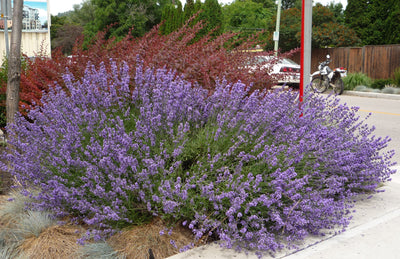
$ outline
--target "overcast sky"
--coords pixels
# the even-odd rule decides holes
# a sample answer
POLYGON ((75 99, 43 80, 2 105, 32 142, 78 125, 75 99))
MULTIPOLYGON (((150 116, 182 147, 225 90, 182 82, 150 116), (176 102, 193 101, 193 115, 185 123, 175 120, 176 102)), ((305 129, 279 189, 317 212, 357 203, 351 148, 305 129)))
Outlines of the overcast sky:
POLYGON ((82 0, 50 0, 50 4, 49 2, 50 7, 50 11, 52 15, 57 15, 58 13, 62 13, 68 11, 73 10, 73 6, 76 4, 80 4, 84 1, 82 0))
POLYGON ((343 9, 345 9, 347 5, 347 0, 314 0, 315 3, 319 2, 320 3, 323 5, 327 5, 332 2, 336 3, 334 4, 338 3, 342 3, 343 7, 343 9))
MULTIPOLYGON (((73 10, 74 3, 75 4, 80 4, 84 1, 82 0, 50 0, 50 11, 52 15, 56 15, 60 13, 68 11, 73 10)), ((344 8, 347 6, 347 0, 314 0, 314 3, 319 2, 324 5, 326 5, 330 3, 331 2, 338 3, 342 3, 344 8)), ((221 3, 228 3, 234 1, 232 0, 217 0, 221 3)), ((187 1, 183 0, 182 2, 186 2, 187 1)))

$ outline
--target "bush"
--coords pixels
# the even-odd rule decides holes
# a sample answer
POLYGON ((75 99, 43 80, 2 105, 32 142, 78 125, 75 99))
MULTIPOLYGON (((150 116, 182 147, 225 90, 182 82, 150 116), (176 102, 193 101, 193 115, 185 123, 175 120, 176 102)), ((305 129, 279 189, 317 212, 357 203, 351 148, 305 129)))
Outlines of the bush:
POLYGON ((399 67, 395 69, 394 74, 394 80, 393 80, 395 85, 398 87, 400 87, 400 67, 399 67))
POLYGON ((372 79, 367 76, 366 74, 362 73, 350 73, 345 77, 343 78, 344 86, 345 86, 345 90, 354 90, 356 86, 363 85, 369 87, 372 83, 372 79))
POLYGON ((386 87, 380 92, 387 94, 400 94, 400 88, 396 87, 386 87))
POLYGON ((376 89, 383 90, 381 89, 385 88, 385 86, 391 85, 395 82, 391 79, 377 79, 373 81, 371 85, 371 88, 376 89))
MULTIPOLYGON (((36 59, 24 59, 27 69, 22 70, 20 93, 20 112, 24 114, 33 106, 40 105, 42 93, 48 91, 56 83, 62 86, 64 85, 61 75, 67 71, 77 78, 81 78, 86 68, 86 63, 99 64, 103 62, 106 66, 111 58, 116 62, 126 61, 130 67, 131 76, 134 76, 138 54, 143 61, 145 67, 170 69, 184 75, 187 81, 200 83, 204 88, 212 91, 215 87, 216 80, 224 78, 233 82, 240 80, 248 85, 252 84, 252 89, 259 89, 269 88, 273 85, 273 81, 279 78, 272 78, 269 74, 269 69, 258 70, 250 74, 245 67, 249 57, 258 53, 246 52, 242 51, 260 43, 256 39, 236 45, 234 33, 226 33, 217 37, 212 37, 208 35, 193 43, 194 38, 203 25, 200 22, 192 26, 187 24, 178 30, 167 35, 161 35, 158 25, 141 38, 133 38, 131 34, 118 41, 114 39, 106 40, 106 31, 100 32, 90 46, 84 46, 83 40, 77 42, 70 57, 65 57, 60 50, 53 51, 51 60, 40 53, 36 59)), ((2 74, 0 69, 0 89, 6 89, 6 82, 1 81, 2 74)), ((5 125, 0 116, 0 127, 5 125)), ((1 91, 0 93, 0 114, 1 110, 1 91)), ((287 56, 292 53, 288 53, 282 56, 287 56)), ((273 53, 263 53, 267 55, 273 53)), ((110 71, 110 66, 106 69, 110 71)))
MULTIPOLYGON (((37 89, 35 85, 29 85, 27 86, 25 81, 24 81, 26 73, 30 70, 27 66, 36 67, 32 64, 32 60, 25 56, 21 56, 21 73, 20 96, 20 108, 24 105, 30 104, 33 102, 39 102, 41 95, 43 89, 47 89, 48 84, 43 84, 44 87, 37 89), (30 94, 33 92, 37 93, 36 94, 36 99, 35 96, 30 94)), ((8 79, 8 61, 6 57, 4 57, 3 62, 0 68, 0 129, 4 129, 6 125, 6 94, 8 79)), ((24 111, 24 108, 19 110, 24 111)))
POLYGON ((369 92, 367 91, 372 90, 366 86, 362 85, 358 85, 360 86, 357 86, 353 89, 356 91, 365 92, 369 92))
POLYGON ((2 164, 2 170, 10 170, 29 196, 30 187, 38 189, 39 194, 31 194, 36 201, 29 206, 43 210, 51 209, 58 216, 68 215, 92 227, 85 238, 101 239, 105 235, 131 224, 139 224, 157 216, 181 223, 193 231, 197 240, 210 236, 222 240, 226 247, 237 246, 261 250, 275 250, 283 247, 282 237, 291 242, 336 226, 347 227, 349 217, 348 210, 353 204, 350 198, 360 193, 374 192, 379 183, 388 179, 391 173, 393 151, 382 154, 389 140, 371 136, 374 129, 361 122, 354 109, 339 103, 338 98, 313 95, 306 99, 307 111, 302 114, 296 101, 297 93, 290 91, 252 91, 242 83, 229 84, 225 81, 217 82, 215 90, 211 93, 197 85, 192 85, 177 75, 164 69, 154 70, 137 67, 135 78, 131 80, 129 66, 110 65, 89 66, 80 82, 69 74, 64 75, 65 87, 58 86, 44 95, 41 102, 44 106, 31 109, 26 118, 18 116, 9 136, 10 149, 7 158, 11 165, 2 164))

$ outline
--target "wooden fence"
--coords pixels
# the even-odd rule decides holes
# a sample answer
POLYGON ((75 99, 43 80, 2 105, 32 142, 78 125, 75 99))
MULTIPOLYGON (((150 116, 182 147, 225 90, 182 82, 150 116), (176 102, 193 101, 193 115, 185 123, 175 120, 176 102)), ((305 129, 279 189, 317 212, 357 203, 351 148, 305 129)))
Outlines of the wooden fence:
MULTIPOLYGON (((340 67, 344 67, 348 69, 348 73, 352 73, 361 72, 366 74, 373 79, 385 79, 393 77, 394 71, 396 68, 400 67, 400 44, 394 45, 375 45, 360 47, 327 48, 321 49, 312 49, 311 72, 317 71, 318 63, 325 60, 328 53, 331 57, 332 61, 330 65, 331 68, 340 67)), ((292 59, 300 64, 300 53, 297 53, 292 59)))

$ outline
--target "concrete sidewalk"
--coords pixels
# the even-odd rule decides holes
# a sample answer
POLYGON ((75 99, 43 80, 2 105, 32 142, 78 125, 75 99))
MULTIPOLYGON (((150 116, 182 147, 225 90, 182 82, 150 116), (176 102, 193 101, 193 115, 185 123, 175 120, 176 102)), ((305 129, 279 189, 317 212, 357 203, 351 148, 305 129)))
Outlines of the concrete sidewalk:
MULTIPOLYGON (((380 188, 386 191, 379 193, 368 199, 367 196, 360 197, 361 200, 357 202, 354 209, 353 218, 345 232, 335 235, 328 235, 324 237, 316 237, 312 236, 306 239, 300 246, 299 250, 289 250, 281 251, 275 254, 265 254, 263 258, 311 259, 368 259, 373 258, 395 259, 400 258, 400 166, 396 166, 397 173, 392 176, 392 181, 386 183, 380 188)), ((253 253, 236 252, 233 250, 220 248, 219 244, 209 244, 169 257, 169 259, 206 258, 207 259, 255 259, 258 257, 253 253)))

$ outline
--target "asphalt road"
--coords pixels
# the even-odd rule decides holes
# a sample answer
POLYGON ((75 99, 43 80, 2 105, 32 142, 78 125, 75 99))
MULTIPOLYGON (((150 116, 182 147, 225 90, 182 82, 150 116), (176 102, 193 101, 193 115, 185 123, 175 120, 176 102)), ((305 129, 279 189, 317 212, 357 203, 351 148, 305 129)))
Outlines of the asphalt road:
POLYGON ((374 98, 354 96, 344 95, 340 96, 341 101, 345 103, 349 106, 354 106, 360 108, 359 113, 361 117, 364 117, 371 113, 371 115, 367 122, 370 125, 376 126, 375 135, 383 137, 388 136, 392 139, 388 147, 390 149, 394 149, 396 153, 393 159, 395 161, 400 165, 400 99, 396 100, 387 99, 383 98, 374 98))

